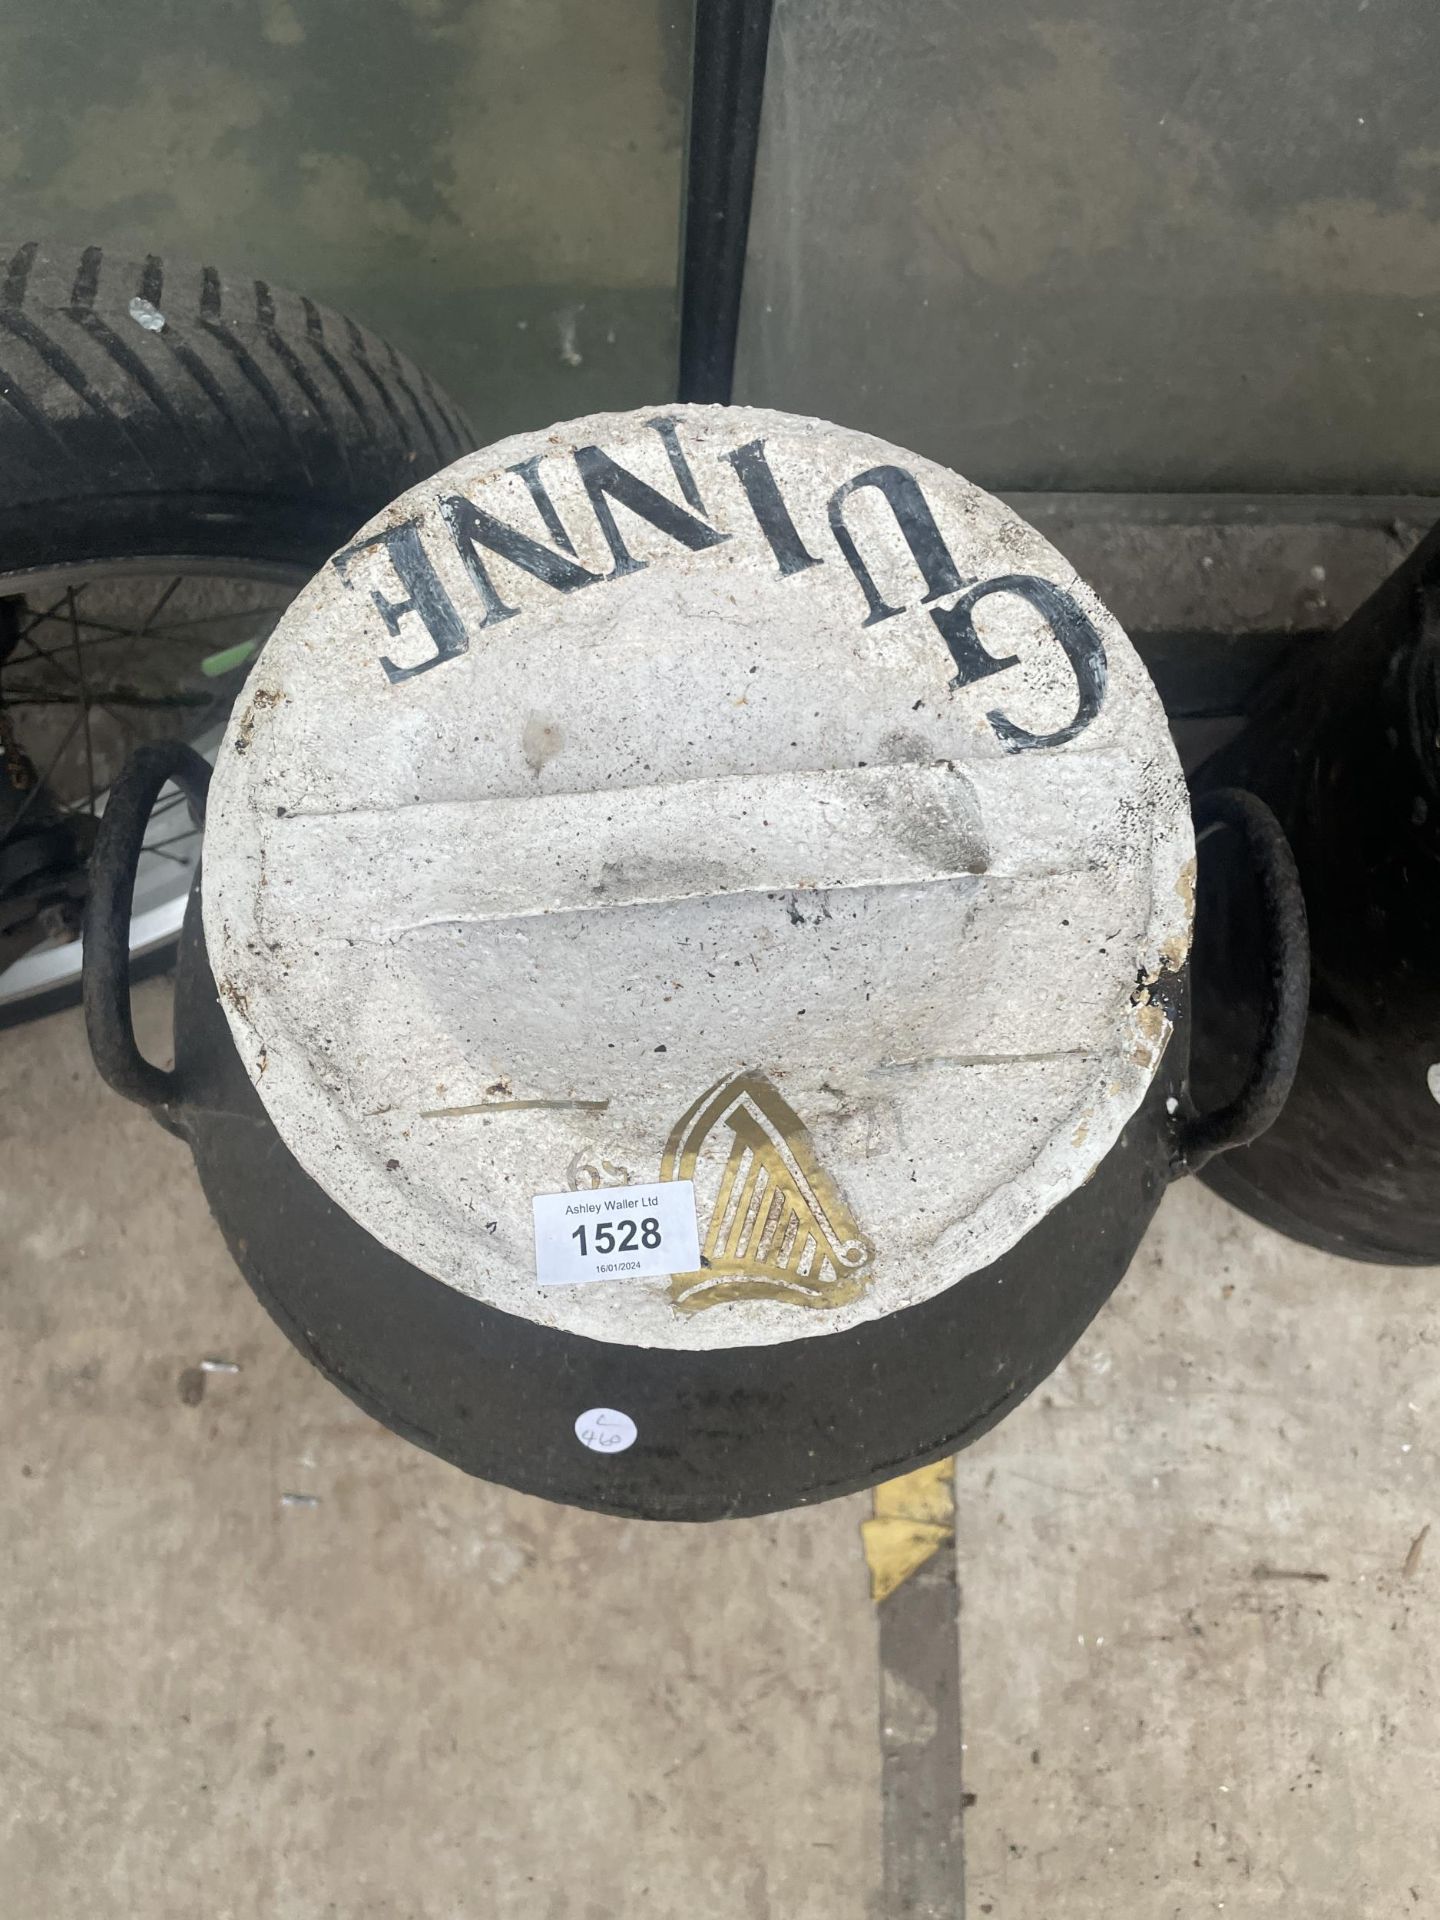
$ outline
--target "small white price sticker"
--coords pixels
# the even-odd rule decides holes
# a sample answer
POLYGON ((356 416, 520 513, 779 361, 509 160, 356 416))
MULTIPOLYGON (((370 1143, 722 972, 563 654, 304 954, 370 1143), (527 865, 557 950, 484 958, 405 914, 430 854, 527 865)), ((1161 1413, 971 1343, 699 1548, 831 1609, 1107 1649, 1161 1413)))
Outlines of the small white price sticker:
POLYGON ((698 1271, 700 1262, 693 1182, 661 1181, 645 1185, 594 1189, 533 1197, 537 1280, 541 1286, 570 1286, 608 1281, 661 1277, 698 1271))
POLYGON ((616 1454, 627 1449, 636 1441, 638 1430, 633 1419, 623 1411, 607 1408, 594 1408, 583 1413, 575 1420, 575 1432, 582 1445, 594 1451, 616 1454))

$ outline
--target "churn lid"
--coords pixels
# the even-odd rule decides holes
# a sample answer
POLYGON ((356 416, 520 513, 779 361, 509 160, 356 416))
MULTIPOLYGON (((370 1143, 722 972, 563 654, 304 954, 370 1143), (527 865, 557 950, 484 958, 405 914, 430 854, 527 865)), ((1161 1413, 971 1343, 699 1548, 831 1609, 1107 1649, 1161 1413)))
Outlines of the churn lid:
POLYGON ((756 409, 676 407, 591 417, 488 447, 413 489, 370 523, 300 595, 267 645, 236 708, 212 784, 203 884, 206 943, 237 1047, 274 1125, 305 1171, 371 1235, 453 1289, 538 1326, 645 1349, 731 1349, 816 1341, 916 1306, 998 1259, 1095 1171, 1147 1090, 1170 1033, 1171 1007, 1152 987, 1184 966, 1194 852, 1183 781, 1156 692, 1117 623, 1056 551, 1003 505, 936 464, 831 424, 756 409))

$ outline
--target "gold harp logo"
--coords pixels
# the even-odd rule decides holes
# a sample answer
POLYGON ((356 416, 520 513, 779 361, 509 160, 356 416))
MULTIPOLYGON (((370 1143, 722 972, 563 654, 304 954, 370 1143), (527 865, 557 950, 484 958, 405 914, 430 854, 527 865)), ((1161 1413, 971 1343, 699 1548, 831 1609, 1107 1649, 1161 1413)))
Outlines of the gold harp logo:
POLYGON ((866 1290, 873 1254, 836 1186, 819 1165, 809 1132, 775 1087, 758 1073, 743 1073, 710 1086, 684 1113, 669 1137, 662 1157, 661 1178, 696 1180, 698 1204, 713 1181, 714 1161, 725 1155, 701 1250, 702 1271, 672 1277, 671 1298, 679 1310, 691 1312, 732 1301, 764 1299, 823 1309, 846 1305, 866 1290), (706 1158, 711 1158, 711 1180, 703 1179, 706 1158))

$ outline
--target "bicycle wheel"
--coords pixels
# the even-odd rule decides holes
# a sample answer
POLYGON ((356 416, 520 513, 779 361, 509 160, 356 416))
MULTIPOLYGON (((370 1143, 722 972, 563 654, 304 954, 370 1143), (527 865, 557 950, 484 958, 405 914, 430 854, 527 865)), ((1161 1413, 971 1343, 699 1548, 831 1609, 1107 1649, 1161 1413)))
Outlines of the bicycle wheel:
MULTIPOLYGON (((475 438, 448 398, 402 354, 355 323, 302 296, 206 267, 28 242, 0 255, 0 529, 0 1026, 78 998, 85 858, 108 786, 131 747, 145 739, 178 737, 212 754, 250 662, 299 585, 365 520, 403 489, 467 451, 475 438)), ((167 956, 178 931, 198 845, 179 795, 166 793, 157 808, 136 888, 131 957, 167 956)))

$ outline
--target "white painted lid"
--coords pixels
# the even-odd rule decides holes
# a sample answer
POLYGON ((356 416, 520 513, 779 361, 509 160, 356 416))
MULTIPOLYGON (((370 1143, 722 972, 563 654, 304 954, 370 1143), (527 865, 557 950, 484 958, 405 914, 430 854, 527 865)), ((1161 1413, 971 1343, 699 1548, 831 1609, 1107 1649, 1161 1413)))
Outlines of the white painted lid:
POLYGON ((997 1258, 1093 1171, 1146 1091, 1170 1031, 1144 984, 1180 967, 1189 945, 1193 844, 1183 781, 1156 691, 1117 624, 1053 549, 1000 503, 942 468, 860 434, 768 411, 682 407, 588 418, 478 452, 393 503, 303 591, 266 646, 232 718, 211 789, 203 881, 206 941, 237 1045, 277 1130, 308 1173, 376 1238, 437 1278, 504 1311, 606 1341, 679 1348, 743 1346, 818 1336, 918 1303, 997 1258), (702 1266, 688 1273, 541 1286, 536 1270, 535 1196, 693 1180, 702 1266))

